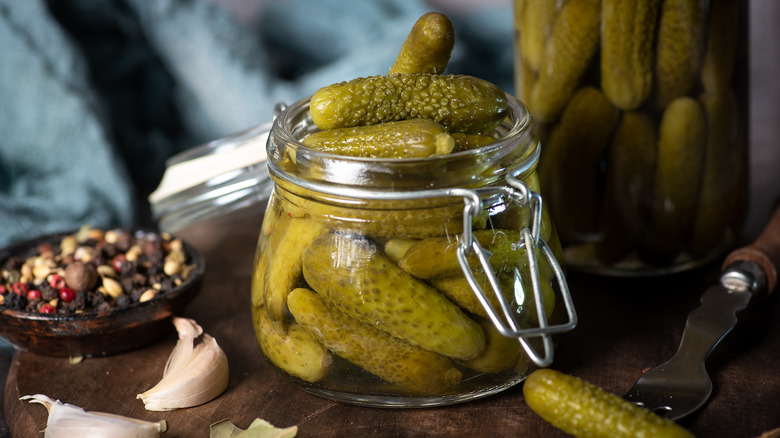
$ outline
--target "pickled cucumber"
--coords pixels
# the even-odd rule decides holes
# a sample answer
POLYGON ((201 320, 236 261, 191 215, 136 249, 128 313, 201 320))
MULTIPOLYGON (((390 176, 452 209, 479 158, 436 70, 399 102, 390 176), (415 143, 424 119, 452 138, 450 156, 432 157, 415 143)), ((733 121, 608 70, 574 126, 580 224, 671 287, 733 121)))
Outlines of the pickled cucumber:
POLYGON ((654 180, 653 172, 657 150, 657 137, 655 123, 647 113, 636 111, 627 111, 622 114, 611 140, 606 161, 604 196, 600 222, 600 237, 596 247, 596 255, 601 263, 612 264, 624 258, 637 244, 650 213, 647 199, 651 199, 654 180))
POLYGON ((709 21, 710 32, 708 32, 704 57, 701 69, 701 81, 705 90, 710 93, 722 92, 728 88, 734 72, 738 47, 740 11, 740 2, 732 0, 710 0, 709 21))
POLYGON ((659 129, 657 160, 654 181, 652 213, 648 227, 639 248, 640 257, 649 264, 666 265, 673 260, 690 238, 697 205, 697 198, 701 183, 705 141, 705 117, 701 104, 695 99, 688 97, 682 97, 673 101, 664 112, 659 129))
POLYGON ((547 146, 547 150, 540 164, 540 174, 543 191, 557 226, 563 244, 585 240, 590 240, 598 233, 598 213, 601 201, 600 182, 601 175, 600 164, 613 131, 618 121, 619 111, 598 89, 588 86, 578 90, 567 105, 559 123, 554 128, 547 146))
POLYGON ((691 230, 691 241, 688 249, 694 256, 704 256, 723 242, 730 224, 735 223, 735 213, 739 208, 736 203, 743 160, 739 142, 740 136, 738 121, 739 110, 736 98, 732 92, 727 89, 717 93, 708 93, 698 98, 705 110, 707 120, 706 127, 707 131, 701 187, 697 202, 695 222, 691 230))
POLYGON ((443 14, 435 12, 428 12, 420 17, 413 26, 394 63, 389 70, 387 74, 404 73, 421 73, 442 74, 448 63, 454 46, 455 38, 454 28, 448 17, 443 14))
POLYGON ((277 330, 262 307, 252 309, 254 328, 261 349, 267 358, 276 366, 286 372, 307 382, 316 382, 327 376, 331 367, 333 360, 332 356, 319 341, 296 323, 290 324, 284 332, 277 330))
POLYGON ((454 143, 453 152, 460 152, 480 148, 496 141, 496 138, 490 135, 482 134, 454 133, 451 133, 454 143))
POLYGON ((317 294, 307 289, 296 289, 289 294, 290 309, 296 320, 334 353, 389 382, 397 384, 415 393, 426 395, 443 394, 458 384, 463 374, 445 357, 409 344, 378 329, 371 325, 354 319, 330 304, 317 294))
POLYGON ((388 76, 371 76, 334 84, 320 89, 311 97, 310 106, 312 121, 322 130, 374 124, 400 120, 423 118, 440 122, 449 132, 460 132, 475 133, 488 132, 497 126, 507 113, 507 96, 501 89, 488 81, 465 75, 397 74, 388 76))
POLYGON ((287 307, 286 302, 288 293, 294 289, 302 277, 301 258, 302 253, 306 246, 324 232, 325 228, 320 224, 308 218, 291 218, 283 236, 270 255, 265 282, 265 294, 264 301, 270 320, 276 324, 282 324, 287 313, 287 307))
POLYGON ((649 96, 652 86, 652 74, 654 54, 653 48, 660 0, 642 0, 634 1, 612 0, 602 0, 601 31, 601 88, 604 94, 613 104, 622 109, 629 110, 639 107, 649 96))
MULTIPOLYGON (((462 275, 461 267, 457 258, 457 248, 459 244, 459 238, 445 237, 431 237, 419 241, 410 247, 398 262, 398 266, 406 272, 418 278, 425 279, 439 278, 455 275, 462 275)), ((491 229, 474 231, 473 235, 483 248, 493 254, 488 260, 495 270, 510 270, 517 266, 527 266, 527 254, 525 246, 516 250, 512 249, 512 245, 520 240, 520 232, 512 230, 496 230, 491 229)), ((476 255, 472 254, 469 258, 470 265, 474 268, 480 268, 476 255)))
POLYGON ((569 434, 579 438, 663 437, 668 438, 693 438, 693 434, 670 420, 664 419, 647 410, 580 379, 548 368, 533 371, 524 382, 523 392, 527 405, 547 422, 569 434))
POLYGON ((524 0, 523 5, 519 7, 516 6, 516 11, 519 15, 519 23, 514 27, 520 31, 519 39, 520 41, 519 47, 524 61, 532 70, 535 73, 541 69, 544 57, 545 46, 550 35, 557 15, 558 8, 557 1, 543 0, 524 0))
POLYGON ((538 79, 534 85, 529 103, 529 107, 535 118, 542 122, 555 121, 577 87, 579 82, 598 46, 600 23, 600 0, 570 0, 562 6, 555 21, 551 35, 546 44, 543 60, 538 79))
POLYGON ((408 249, 416 243, 419 240, 417 239, 393 238, 384 243, 384 251, 386 256, 392 261, 397 263, 401 259, 408 249))
MULTIPOLYGON (((514 282, 515 280, 513 272, 501 272, 497 277, 500 287, 511 307, 516 311, 521 327, 525 328, 538 326, 538 318, 530 275, 526 268, 520 271, 522 289, 516 290, 514 282)), ((462 275, 431 279, 429 283, 462 308, 473 314, 484 317, 488 316, 487 312, 481 304, 466 278, 462 275)), ((546 316, 550 317, 555 306, 555 293, 550 281, 553 274, 542 268, 540 274, 540 284, 546 316)), ((474 273, 476 281, 486 295, 491 306, 499 312, 501 308, 497 297, 490 284, 486 274, 480 270, 474 273)), ((545 262, 539 265, 548 266, 545 262)))
POLYGON ((390 158, 395 159, 428 157, 435 155, 444 155, 452 152, 455 145, 453 138, 444 130, 440 124, 432 120, 422 119, 395 121, 376 125, 341 128, 315 132, 304 138, 301 142, 305 145, 320 151, 350 156, 377 158, 390 158))
POLYGON ((510 370, 516 366, 520 358, 521 345, 517 339, 503 336, 496 328, 490 320, 486 319, 480 319, 479 321, 486 335, 487 343, 485 350, 481 354, 474 358, 469 360, 459 361, 459 364, 467 368, 483 373, 498 373, 510 370))
POLYGON ((336 233, 327 233, 313 242, 303 253, 303 275, 311 288, 350 316, 391 334, 412 344, 449 357, 464 359, 474 357, 485 348, 485 339, 481 327, 436 290, 406 273, 381 253, 373 242, 359 236, 336 233))
POLYGON ((703 9, 701 0, 664 0, 661 6, 656 47, 656 56, 654 74, 654 102, 656 107, 660 109, 664 108, 675 99, 684 95, 689 92, 698 79, 702 61, 704 24, 703 23, 703 9))
MULTIPOLYGON (((500 229, 511 229, 518 230, 526 227, 530 229, 531 223, 531 210, 527 207, 521 207, 516 203, 507 203, 502 212, 491 217, 493 228, 500 229)), ((546 204, 543 204, 541 215, 539 234, 540 239, 544 240, 552 247, 554 246, 553 237, 555 233, 553 222, 546 204)), ((533 171, 522 179, 529 191, 537 193, 542 193, 542 188, 538 171, 533 171)))

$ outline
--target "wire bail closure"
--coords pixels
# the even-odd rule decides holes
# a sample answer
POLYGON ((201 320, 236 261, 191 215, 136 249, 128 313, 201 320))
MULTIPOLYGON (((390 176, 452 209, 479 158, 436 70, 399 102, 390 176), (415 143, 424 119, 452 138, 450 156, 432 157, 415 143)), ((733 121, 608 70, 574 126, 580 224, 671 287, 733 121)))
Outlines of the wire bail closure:
MULTIPOLYGON (((482 210, 482 200, 474 190, 463 190, 464 208, 464 229, 457 251, 457 257, 461 268, 469 284, 494 325, 504 337, 517 338, 529 357, 537 366, 544 367, 549 366, 553 361, 553 348, 552 335, 573 329, 577 322, 577 317, 563 270, 545 241, 539 238, 541 222, 542 202, 541 195, 532 191, 520 180, 508 174, 506 178, 508 186, 501 188, 510 201, 515 202, 521 207, 529 206, 531 210, 531 220, 530 229, 524 226, 520 231, 521 240, 512 244, 512 251, 525 247, 528 258, 531 281, 539 327, 521 328, 519 323, 497 279, 489 260, 492 255, 489 251, 483 248, 473 235, 471 226, 473 217, 479 215, 482 210), (562 296, 568 317, 568 321, 558 325, 550 325, 547 319, 540 283, 536 250, 538 247, 552 266, 562 296), (500 314, 491 304, 487 295, 478 282, 467 258, 472 252, 477 257, 500 307, 500 314), (541 338, 543 351, 541 356, 530 342, 531 338, 541 338)), ((514 267, 513 296, 517 297, 526 295, 522 284, 520 270, 514 267)))

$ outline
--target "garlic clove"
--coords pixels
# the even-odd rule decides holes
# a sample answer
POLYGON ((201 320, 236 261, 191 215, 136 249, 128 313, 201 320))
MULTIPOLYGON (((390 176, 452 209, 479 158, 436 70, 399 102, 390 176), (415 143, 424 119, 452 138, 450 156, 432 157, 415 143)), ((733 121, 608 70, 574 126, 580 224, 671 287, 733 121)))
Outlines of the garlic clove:
POLYGON ((229 382, 229 369, 226 355, 213 337, 202 332, 201 328, 193 320, 175 317, 173 321, 179 334, 179 339, 169 358, 161 381, 152 388, 136 397, 143 401, 147 410, 156 411, 164 411, 195 406, 211 401, 225 391, 229 382), (194 347, 194 339, 202 334, 202 341, 194 347))
POLYGON ((87 411, 80 407, 54 400, 43 394, 22 396, 19 400, 42 404, 47 408, 49 414, 45 431, 45 438, 77 437, 82 438, 102 437, 123 438, 136 438, 159 437, 167 430, 165 419, 158 422, 150 422, 108 413, 87 411))

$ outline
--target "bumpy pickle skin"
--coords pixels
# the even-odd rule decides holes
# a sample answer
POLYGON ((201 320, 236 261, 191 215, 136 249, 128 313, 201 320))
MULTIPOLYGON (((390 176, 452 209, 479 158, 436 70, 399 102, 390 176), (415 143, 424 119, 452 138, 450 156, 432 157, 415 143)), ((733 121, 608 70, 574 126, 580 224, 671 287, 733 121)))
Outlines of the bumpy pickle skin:
POLYGON ((387 74, 406 73, 419 73, 442 74, 445 70, 454 47, 455 37, 454 27, 446 15, 435 12, 428 12, 420 17, 413 26, 396 59, 387 74))
POLYGON ((703 43, 703 9, 701 0, 664 0, 661 6, 656 47, 656 56, 654 74, 654 83, 653 100, 656 108, 663 109, 675 99, 684 95, 690 91, 698 78, 702 61, 703 43))
POLYGON ((583 74, 598 48, 600 20, 600 0, 569 0, 561 9, 555 21, 552 33, 546 44, 543 62, 538 78, 531 93, 529 108, 536 119, 542 122, 550 122, 556 120, 577 87, 583 74))
POLYGON ((385 76, 371 76, 334 84, 320 89, 311 97, 310 110, 312 121, 322 130, 383 123, 392 121, 421 118, 433 120, 442 124, 447 131, 474 133, 489 132, 503 120, 507 112, 507 96, 499 87, 485 80, 464 75, 400 74, 385 76))
POLYGON ((446 155, 453 151, 455 144, 453 137, 437 122, 425 119, 414 119, 383 123, 375 125, 333 129, 315 132, 304 138, 301 142, 305 145, 320 151, 342 155, 359 157, 397 159, 412 158, 422 158, 437 155, 446 155))
POLYGON ((523 383, 523 392, 527 405, 542 418, 557 428, 573 436, 580 438, 626 438, 643 437, 694 438, 693 434, 672 421, 662 418, 643 408, 623 399, 579 378, 547 368, 533 371, 523 383))
POLYGON ((252 310, 254 328, 261 349, 267 358, 280 369, 307 382, 314 383, 324 378, 329 373, 333 360, 328 350, 314 337, 297 324, 293 323, 283 332, 277 330, 270 320, 264 308, 260 307, 252 310))
POLYGON ((600 162, 619 118, 619 111, 598 89, 588 86, 578 90, 567 105, 559 122, 553 130, 539 169, 543 194, 549 205, 551 215, 555 218, 558 231, 563 244, 591 239, 598 231, 598 210, 601 202, 600 179, 600 162))
POLYGON ((663 266, 672 261, 689 240, 697 207, 697 198, 701 181, 705 146, 706 124, 704 112, 700 103, 695 98, 681 97, 670 103, 663 115, 659 129, 657 159, 654 180, 652 212, 648 226, 638 249, 641 258, 649 264, 663 266))
POLYGON ((599 239, 596 245, 596 256, 603 264, 615 264, 628 255, 637 242, 650 214, 647 199, 651 199, 654 179, 653 171, 657 150, 657 135, 655 122, 646 112, 628 111, 622 114, 611 140, 606 161, 604 192, 604 199, 601 212, 599 239))
POLYGON ((706 93, 699 98, 707 116, 706 131, 706 146, 701 186, 698 198, 695 221, 691 231, 691 241, 688 249, 694 256, 705 256, 723 242, 730 224, 735 223, 735 212, 739 210, 738 201, 740 185, 739 181, 744 168, 741 147, 739 143, 740 137, 738 119, 739 109, 736 97, 729 89, 714 93, 706 93))
POLYGON ((463 311, 433 288, 406 273, 381 253, 374 243, 362 237, 337 233, 329 233, 319 238, 307 248, 303 255, 303 269, 304 277, 311 288, 350 316, 422 348, 453 358, 464 359, 474 357, 485 348, 485 339, 481 327, 467 316, 463 311))
POLYGON ((300 288, 291 292, 289 299, 290 309, 296 320, 329 349, 346 360, 387 381, 399 385, 407 391, 422 395, 431 395, 444 394, 460 383, 462 374, 448 358, 409 344, 378 329, 369 324, 356 320, 329 303, 318 294, 307 289, 300 288))
POLYGON ((652 74, 654 55, 653 48, 660 0, 625 1, 621 0, 602 0, 601 31, 601 88, 605 96, 618 107, 625 110, 631 110, 640 106, 649 96, 652 86, 652 74))
POLYGON ((270 320, 276 324, 283 324, 287 315, 287 296, 296 286, 302 277, 301 256, 305 248, 315 239, 326 230, 322 225, 308 218, 291 218, 282 238, 273 248, 267 248, 271 251, 265 280, 264 301, 270 320))

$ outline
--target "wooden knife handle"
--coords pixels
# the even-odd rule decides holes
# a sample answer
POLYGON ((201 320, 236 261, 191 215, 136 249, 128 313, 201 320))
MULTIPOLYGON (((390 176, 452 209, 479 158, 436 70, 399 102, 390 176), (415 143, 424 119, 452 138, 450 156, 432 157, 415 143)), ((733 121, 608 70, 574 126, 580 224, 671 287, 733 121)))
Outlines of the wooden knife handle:
POLYGON ((774 290, 778 281, 778 269, 780 266, 780 199, 775 204, 774 209, 769 222, 759 236, 752 244, 735 250, 727 256, 722 266, 723 270, 733 263, 739 261, 746 261, 755 263, 767 274, 767 294, 771 294, 774 290))

